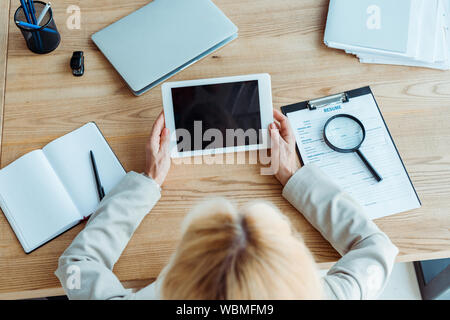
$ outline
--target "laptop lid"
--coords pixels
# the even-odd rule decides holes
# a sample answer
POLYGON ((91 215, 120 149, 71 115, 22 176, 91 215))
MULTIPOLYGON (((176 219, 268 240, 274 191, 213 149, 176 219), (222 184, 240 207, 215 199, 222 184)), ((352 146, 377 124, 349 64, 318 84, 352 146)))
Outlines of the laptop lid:
POLYGON ((138 95, 157 85, 171 76, 237 37, 238 28, 209 0, 155 0, 147 5, 98 32, 93 35, 92 39, 106 57, 123 78, 134 93, 138 95))

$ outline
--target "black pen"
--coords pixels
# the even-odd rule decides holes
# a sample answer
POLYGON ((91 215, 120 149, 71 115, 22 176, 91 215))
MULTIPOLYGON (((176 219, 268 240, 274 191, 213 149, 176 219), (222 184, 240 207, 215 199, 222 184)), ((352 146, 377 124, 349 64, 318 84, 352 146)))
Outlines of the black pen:
POLYGON ((105 194, 104 189, 101 183, 97 167, 93 151, 91 149, 90 154, 90 156, 94 172, 96 183, 98 193, 100 201, 104 198, 105 194))

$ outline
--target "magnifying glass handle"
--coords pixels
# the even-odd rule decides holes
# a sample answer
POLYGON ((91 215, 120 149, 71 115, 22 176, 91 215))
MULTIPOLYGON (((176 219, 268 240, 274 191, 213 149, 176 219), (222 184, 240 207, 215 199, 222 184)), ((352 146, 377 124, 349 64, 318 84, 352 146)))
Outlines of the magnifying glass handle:
POLYGON ((372 174, 377 181, 378 182, 382 181, 382 178, 378 173, 373 167, 370 163, 360 151, 359 149, 356 151, 358 155, 361 159, 372 174))

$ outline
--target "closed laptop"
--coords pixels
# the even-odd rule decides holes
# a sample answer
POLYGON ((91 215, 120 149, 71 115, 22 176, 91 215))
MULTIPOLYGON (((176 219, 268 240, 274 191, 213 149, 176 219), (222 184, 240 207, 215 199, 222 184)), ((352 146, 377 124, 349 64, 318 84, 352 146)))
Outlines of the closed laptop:
POLYGON ((202 58, 218 49, 237 37, 238 28, 209 0, 154 0, 149 4, 96 33, 91 37, 94 42, 126 82, 135 95, 139 95, 156 86, 170 77, 202 58))

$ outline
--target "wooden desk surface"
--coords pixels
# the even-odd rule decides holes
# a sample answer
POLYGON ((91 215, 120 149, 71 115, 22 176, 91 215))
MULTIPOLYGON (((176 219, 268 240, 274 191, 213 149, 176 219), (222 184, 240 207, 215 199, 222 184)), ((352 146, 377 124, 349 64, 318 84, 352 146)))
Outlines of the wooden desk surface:
MULTIPOLYGON (((9 1, 4 1, 0 3, 0 136, 2 135, 3 113, 5 87, 6 73, 7 47, 8 36, 9 24, 8 22, 9 18, 9 8, 10 4, 9 1)), ((1 138, 0 140, 0 152, 1 150, 1 138)), ((1 158, 1 151, 0 153, 0 160, 1 158)))
MULTIPOLYGON (((400 249, 399 261, 406 261, 450 257, 450 73, 425 69, 360 64, 357 59, 340 51, 326 48, 322 42, 328 4, 326 0, 296 0, 272 1, 214 0, 240 29, 239 38, 219 51, 190 67, 170 80, 182 80, 267 72, 272 75, 273 99, 276 107, 367 85, 371 86, 423 204, 421 209, 377 220, 379 227, 386 232, 400 249)), ((4 69, 3 56, 7 51, 7 68, 1 158, 1 168, 21 156, 90 121, 95 120, 127 170, 142 171, 144 166, 144 145, 153 122, 162 108, 160 87, 138 98, 134 97, 114 70, 89 38, 93 33, 146 4, 146 0, 114 1, 62 0, 54 3, 53 8, 63 42, 55 52, 42 56, 32 54, 26 49, 24 40, 12 20, 18 1, 12 1, 9 20, 0 20, 0 77, 4 69), (86 56, 86 74, 79 79, 71 75, 69 65, 71 52, 82 49, 86 56), (68 30, 65 24, 67 7, 72 4, 80 5, 82 19, 81 30, 68 30), (10 23, 8 49, 1 32, 10 23)), ((256 198, 272 201, 289 217, 297 230, 302 233, 306 243, 321 267, 327 267, 339 257, 326 241, 281 196, 281 187, 274 178, 259 175, 259 165, 198 166, 190 165, 173 165, 165 184, 162 199, 139 228, 114 270, 126 286, 141 287, 151 282, 168 260, 179 239, 179 225, 189 208, 207 196, 226 196, 239 205, 256 198)), ((84 225, 80 225, 29 255, 25 254, 4 216, 0 214, 0 298, 30 297, 63 293, 54 274, 58 257, 84 225)), ((0 1, 0 18, 8 7, 8 1, 0 1)))

